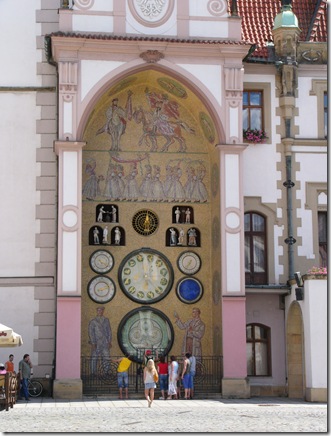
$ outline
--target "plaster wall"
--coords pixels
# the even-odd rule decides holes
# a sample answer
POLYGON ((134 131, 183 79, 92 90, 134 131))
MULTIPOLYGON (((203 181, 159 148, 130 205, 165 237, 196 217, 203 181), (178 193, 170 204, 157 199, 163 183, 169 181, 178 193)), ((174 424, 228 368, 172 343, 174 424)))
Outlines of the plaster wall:
POLYGON ((300 138, 314 138, 318 137, 318 133, 317 122, 318 121, 317 114, 318 107, 317 102, 317 95, 309 95, 312 88, 312 77, 298 77, 298 88, 299 90, 297 99, 296 104, 299 109, 299 116, 294 117, 294 123, 299 129, 297 137, 300 138))
POLYGON ((279 296, 274 294, 266 295, 248 294, 246 297, 246 324, 255 323, 260 323, 268 326, 271 330, 271 359, 272 377, 249 377, 251 385, 260 385, 285 386, 286 363, 285 358, 286 353, 285 348, 285 343, 284 310, 279 309, 279 296))
MULTIPOLYGON (((16 348, 0 348, 0 362, 5 363, 8 359, 9 354, 14 354, 14 359, 15 371, 18 371, 18 365, 24 354, 30 354, 32 363, 36 366, 38 363, 38 353, 34 351, 34 338, 38 337, 38 328, 35 324, 35 315, 33 314, 39 312, 39 303, 34 298, 34 291, 32 287, 13 288, 11 287, 2 287, 0 293, 1 323, 10 327, 17 333, 22 335, 23 345, 16 348), (32 310, 25 310, 30 306, 32 310), (3 306, 7 308, 7 310, 3 310, 3 306), (15 311, 11 310, 15 306, 15 311)), ((38 376, 35 370, 34 375, 38 376)))
POLYGON ((223 80, 222 75, 222 66, 220 65, 200 64, 178 64, 180 67, 185 69, 195 77, 208 88, 210 92, 216 99, 220 103, 222 100, 222 84, 223 80))
POLYGON ((81 93, 80 98, 82 102, 86 96, 91 89, 107 74, 124 64, 124 62, 114 61, 90 60, 81 60, 81 93))
POLYGON ((244 196, 254 196, 261 197, 261 201, 264 203, 276 203, 280 193, 277 189, 277 182, 281 177, 280 171, 277 171, 277 163, 280 159, 279 155, 276 151, 276 144, 249 144, 243 155, 244 165, 243 164, 244 190, 244 196), (258 165, 260 161, 264 165, 258 165))
POLYGON ((0 276, 33 276, 35 271, 35 263, 39 258, 39 251, 35 246, 35 236, 38 231, 39 223, 36 219, 36 205, 39 201, 39 195, 36 191, 36 179, 40 172, 40 164, 36 163, 36 149, 39 145, 40 139, 36 132, 36 121, 40 116, 40 108, 36 108, 36 93, 0 93, 0 129, 1 133, 0 142, 1 161, 0 182, 0 193, 2 201, 2 212, 0 216, 0 240, 5 248, 0 251, 0 276))
POLYGON ((0 69, 0 86, 36 86, 41 84, 41 77, 36 75, 36 63, 40 61, 42 54, 41 50, 36 50, 36 38, 40 33, 40 24, 36 24, 36 9, 40 8, 41 0, 32 0, 28 2, 19 2, 19 8, 17 2, 11 1, 0 2, 0 15, 1 19, 0 34, 0 42, 1 62, 2 66, 7 66, 0 69), (10 37, 13 33, 13 26, 20 31, 16 31, 14 37, 10 37), (22 74, 22 69, 24 65, 24 74, 22 74))
POLYGON ((327 334, 328 330, 327 319, 327 307, 328 303, 327 292, 327 282, 324 280, 309 280, 305 281, 304 298, 304 302, 302 308, 305 326, 306 372, 306 386, 316 388, 327 388, 327 381, 328 367, 327 363, 328 359, 327 352, 328 348, 327 345, 328 341, 327 334))
POLYGON ((73 24, 73 31, 96 32, 113 32, 113 17, 109 16, 94 16, 78 15, 74 15, 72 20, 73 24))
MULTIPOLYGON (((305 372, 306 388, 327 388, 328 372, 327 346, 328 340, 327 310, 328 304, 328 284, 327 280, 313 280, 304 280, 304 299, 301 301, 297 301, 301 308, 303 320, 304 341, 305 355, 305 372)), ((286 298, 286 318, 287 318, 290 306, 296 300, 295 291, 295 286, 292 287, 291 295, 286 298)))
POLYGON ((298 255, 306 257, 308 259, 315 259, 318 263, 318 253, 314 253, 313 238, 312 209, 304 207, 306 203, 307 187, 306 183, 319 182, 325 182, 327 179, 327 164, 326 153, 296 153, 295 158, 300 166, 300 171, 296 172, 295 178, 298 183, 295 185, 299 187, 296 192, 296 197, 300 202, 300 206, 297 210, 298 218, 301 218, 301 226, 297 228, 298 236, 301 236, 302 244, 298 246, 298 255), (306 230, 310 228, 310 232, 306 230))

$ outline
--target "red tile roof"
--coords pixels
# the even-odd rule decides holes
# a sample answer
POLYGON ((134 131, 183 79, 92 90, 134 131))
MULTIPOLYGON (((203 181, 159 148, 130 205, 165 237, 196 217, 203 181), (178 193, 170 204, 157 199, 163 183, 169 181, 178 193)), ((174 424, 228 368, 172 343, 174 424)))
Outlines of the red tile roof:
MULTIPOLYGON (((266 45, 267 41, 273 41, 272 32, 275 17, 281 10, 281 0, 237 0, 237 6, 238 14, 242 19, 242 37, 244 41, 254 42, 257 46, 251 57, 262 60, 268 58, 268 51, 266 45)), ((300 38, 301 41, 319 42, 327 42, 327 0, 292 0, 292 9, 298 20, 301 31, 300 38)), ((232 1, 228 0, 230 10, 232 1)))

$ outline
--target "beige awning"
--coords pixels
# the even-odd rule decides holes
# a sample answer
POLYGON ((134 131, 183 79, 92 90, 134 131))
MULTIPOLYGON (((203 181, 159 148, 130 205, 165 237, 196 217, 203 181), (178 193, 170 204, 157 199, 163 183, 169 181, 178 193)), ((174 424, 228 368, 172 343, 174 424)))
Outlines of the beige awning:
POLYGON ((23 340, 21 336, 13 331, 13 329, 2 324, 0 324, 0 347, 9 347, 20 346, 23 344, 23 340))

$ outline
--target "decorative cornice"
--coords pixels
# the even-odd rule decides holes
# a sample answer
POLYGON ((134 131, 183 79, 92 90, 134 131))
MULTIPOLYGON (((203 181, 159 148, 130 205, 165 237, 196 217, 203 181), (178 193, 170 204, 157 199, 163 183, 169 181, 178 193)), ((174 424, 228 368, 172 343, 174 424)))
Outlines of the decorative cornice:
POLYGON ((154 63, 158 62, 162 59, 164 58, 164 54, 160 52, 157 50, 148 50, 140 54, 140 57, 145 61, 148 63, 154 63))

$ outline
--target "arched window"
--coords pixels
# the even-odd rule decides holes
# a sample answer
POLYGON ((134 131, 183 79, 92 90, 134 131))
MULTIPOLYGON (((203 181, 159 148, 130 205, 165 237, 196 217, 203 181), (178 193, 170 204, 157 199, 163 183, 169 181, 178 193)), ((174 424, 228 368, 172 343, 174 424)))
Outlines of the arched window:
POLYGON ((271 358, 270 353, 271 348, 270 339, 270 328, 264 325, 260 324, 248 324, 246 327, 246 339, 247 361, 247 372, 248 376, 271 376, 271 358))
POLYGON ((246 285, 259 285, 268 283, 267 266, 266 228, 266 221, 265 217, 255 212, 247 212, 245 215, 245 281, 246 285))

